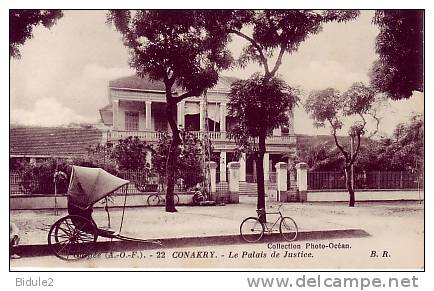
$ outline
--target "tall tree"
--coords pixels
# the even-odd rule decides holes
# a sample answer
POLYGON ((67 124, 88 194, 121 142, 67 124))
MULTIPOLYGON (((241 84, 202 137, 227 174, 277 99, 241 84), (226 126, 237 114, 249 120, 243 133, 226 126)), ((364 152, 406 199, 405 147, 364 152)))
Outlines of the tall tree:
POLYGON ((181 142, 180 132, 174 119, 177 103, 188 97, 199 96, 206 90, 214 86, 218 80, 218 72, 229 67, 232 61, 230 54, 226 47, 228 39, 227 33, 217 25, 210 25, 213 15, 211 11, 200 11, 190 10, 184 11, 160 10, 141 10, 135 11, 115 10, 108 13, 108 22, 113 24, 122 35, 125 46, 130 49, 130 66, 135 68, 138 75, 142 77, 147 76, 153 80, 161 80, 165 83, 166 106, 166 115, 172 134, 172 141, 167 159, 166 168, 167 189, 166 196, 166 212, 176 212, 173 198, 174 186, 175 181, 174 176, 177 167, 176 162, 176 152, 181 142), (185 91, 180 95, 174 94, 175 85, 185 91))
POLYGON ((52 27, 57 21, 57 20, 63 16, 63 12, 60 10, 13 10, 9 10, 9 29, 10 33, 9 38, 9 49, 10 57, 17 58, 21 56, 20 52, 19 47, 24 44, 26 40, 33 37, 33 28, 41 24, 45 27, 48 28, 52 27))
MULTIPOLYGON (((281 79, 274 77, 267 79, 259 74, 256 74, 247 80, 241 80, 234 83, 231 88, 230 99, 228 103, 229 115, 236 118, 238 124, 229 132, 235 140, 241 151, 253 154, 258 166, 257 177, 258 189, 264 189, 264 172, 262 168, 264 155, 266 150, 265 139, 272 134, 273 129, 288 124, 288 117, 287 112, 293 109, 299 94, 298 90, 291 88, 281 79)), ((264 201, 258 199, 258 210, 265 207, 265 192, 258 191, 258 198, 262 195, 264 196, 264 201)), ((264 215, 259 218, 266 220, 264 215)))
POLYGON ((395 129, 391 143, 388 147, 386 154, 390 157, 390 166, 395 169, 417 171, 423 174, 424 160, 424 120, 423 115, 419 114, 413 116, 409 122, 400 124, 395 129))
MULTIPOLYGON (((349 207, 355 206, 355 195, 353 182, 353 173, 352 168, 357 158, 360 148, 361 138, 366 132, 367 117, 371 116, 378 122, 375 112, 372 108, 375 100, 375 92, 370 88, 361 83, 354 83, 346 92, 342 93, 332 88, 311 92, 305 104, 305 109, 315 121, 315 126, 320 127, 325 127, 326 123, 330 127, 335 143, 345 160, 344 168, 346 180, 346 184, 349 195, 349 207), (359 120, 355 121, 350 127, 348 133, 352 140, 357 139, 357 144, 354 149, 349 149, 342 145, 338 138, 338 132, 342 129, 345 117, 359 116, 359 120)), ((371 136, 377 132, 375 130, 371 136)))
MULTIPOLYGON (((197 136, 190 132, 181 129, 181 136, 184 144, 179 148, 177 148, 175 156, 176 156, 178 166, 175 172, 175 179, 181 178, 186 189, 192 188, 197 184, 203 182, 204 179, 202 169, 201 170, 202 162, 203 144, 197 136)), ((155 148, 152 157, 153 169, 158 173, 161 180, 164 180, 166 173, 165 167, 172 139, 168 134, 163 134, 155 148)))
POLYGON ((377 10, 374 17, 373 22, 379 27, 380 31, 376 39, 376 51, 379 57, 372 66, 370 74, 372 86, 379 92, 383 92, 390 98, 395 100, 411 97, 414 90, 423 92, 424 82, 424 77, 423 72, 424 66, 424 50, 423 46, 424 34, 424 12, 421 10, 377 10))
MULTIPOLYGON (((285 54, 291 54, 297 51, 300 44, 310 36, 320 32, 324 23, 333 21, 344 22, 356 18, 360 12, 356 11, 342 11, 328 10, 324 11, 302 10, 262 10, 260 11, 235 11, 226 12, 234 19, 236 24, 245 23, 242 27, 230 26, 235 22, 227 21, 223 16, 224 22, 222 25, 226 25, 228 32, 244 39, 247 43, 242 52, 239 61, 241 67, 246 66, 250 62, 255 62, 262 66, 263 70, 261 84, 262 88, 257 87, 256 91, 270 89, 272 84, 276 82, 275 78, 282 63, 283 58, 285 54)), ((258 194, 257 209, 265 208, 265 187, 263 179, 264 175, 263 166, 257 167, 258 194)), ((266 151, 265 140, 269 131, 268 126, 260 129, 258 133, 259 145, 257 160, 258 166, 263 164, 263 155, 266 151)), ((268 96, 264 95, 259 98, 262 107, 267 101, 268 96)), ((261 118, 257 118, 255 123, 257 128, 265 125, 261 122, 261 118)), ((246 83, 255 83, 256 76, 246 83)), ((281 115, 277 111, 275 115, 281 115)))

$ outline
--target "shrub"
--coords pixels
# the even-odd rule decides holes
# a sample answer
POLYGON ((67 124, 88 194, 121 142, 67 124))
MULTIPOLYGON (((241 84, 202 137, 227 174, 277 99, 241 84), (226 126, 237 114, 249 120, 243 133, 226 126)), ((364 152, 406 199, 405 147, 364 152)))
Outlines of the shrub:
POLYGON ((57 175, 57 193, 62 194, 66 193, 69 181, 70 171, 69 166, 66 161, 53 159, 49 159, 35 165, 28 164, 20 171, 21 177, 20 187, 21 191, 27 194, 51 194, 55 193, 55 186, 54 179, 56 171, 56 163, 57 165, 57 170, 66 174, 65 178, 61 176, 57 175))

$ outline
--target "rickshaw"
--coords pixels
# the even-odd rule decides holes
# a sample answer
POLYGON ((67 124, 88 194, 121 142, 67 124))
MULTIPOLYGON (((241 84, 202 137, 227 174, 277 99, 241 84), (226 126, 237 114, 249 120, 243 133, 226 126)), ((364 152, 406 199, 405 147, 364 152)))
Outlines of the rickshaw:
POLYGON ((107 197, 114 192, 129 183, 129 181, 122 179, 111 174, 100 168, 92 168, 76 166, 72 166, 72 171, 69 185, 67 193, 67 203, 68 215, 55 222, 51 227, 48 234, 48 244, 51 251, 59 258, 65 260, 76 260, 87 257, 92 252, 98 237, 102 237, 127 241, 146 242, 161 245, 160 241, 135 238, 120 235, 124 218, 127 194, 126 188, 124 192, 125 196, 119 232, 116 232, 110 229, 98 228, 92 217, 93 207, 99 201, 106 199, 105 209, 108 216, 108 225, 110 228, 110 217, 107 202, 107 197))

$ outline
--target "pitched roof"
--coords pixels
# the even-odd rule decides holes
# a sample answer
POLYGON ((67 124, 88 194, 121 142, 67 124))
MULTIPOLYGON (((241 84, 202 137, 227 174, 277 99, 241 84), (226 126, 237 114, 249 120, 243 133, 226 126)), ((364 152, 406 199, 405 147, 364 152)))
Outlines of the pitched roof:
POLYGON ((240 80, 240 78, 228 76, 220 76, 219 81, 225 82, 226 84, 230 86, 230 85, 236 81, 240 80))
MULTIPOLYGON (((297 134, 297 149, 305 149, 320 145, 321 144, 332 147, 335 147, 335 143, 333 135, 315 135, 297 134)), ((337 136, 338 140, 340 144, 348 144, 352 141, 351 140, 349 136, 337 136)), ((375 140, 370 139, 366 137, 361 137, 361 139, 362 143, 373 142, 375 142, 375 140)))
MULTIPOLYGON (((142 78, 135 75, 123 77, 109 81, 109 87, 114 88, 127 89, 140 90, 165 91, 165 84, 161 81, 155 81, 151 80, 147 77, 142 78)), ((235 77, 220 76, 218 82, 214 88, 218 90, 230 90, 230 85, 234 82, 239 79, 235 77)), ((179 88, 175 88, 175 90, 179 90, 179 88)))
POLYGON ((101 143, 102 139, 102 130, 91 128, 70 128, 48 127, 16 127, 10 129, 10 156, 26 156, 33 157, 41 156, 68 157, 81 156, 86 154, 88 146, 101 143))
POLYGON ((146 77, 145 78, 141 78, 136 75, 132 75, 132 76, 123 77, 109 81, 109 87, 116 88, 132 89, 143 90, 148 90, 165 91, 165 86, 163 82, 161 81, 153 81, 146 77))

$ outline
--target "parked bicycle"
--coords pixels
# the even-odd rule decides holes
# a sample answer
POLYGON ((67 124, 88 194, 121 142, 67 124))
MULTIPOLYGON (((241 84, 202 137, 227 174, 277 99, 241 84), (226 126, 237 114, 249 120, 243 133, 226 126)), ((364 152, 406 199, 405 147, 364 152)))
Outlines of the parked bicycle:
MULTIPOLYGON (((157 192, 148 196, 147 201, 148 206, 158 206, 156 205, 164 204, 166 200, 165 198, 165 194, 161 192, 157 192)), ((177 205, 179 204, 179 196, 176 194, 174 194, 174 204, 177 205)))
POLYGON ((240 226, 240 234, 243 240, 247 242, 257 242, 262 239, 264 233, 271 234, 275 232, 279 231, 283 238, 288 241, 292 241, 296 240, 298 233, 298 227, 296 223, 292 218, 287 216, 283 216, 280 210, 282 206, 281 204, 275 212, 266 212, 265 209, 258 209, 257 211, 258 217, 249 217, 243 220, 240 226), (279 215, 274 223, 269 222, 265 223, 261 222, 260 217, 265 214, 268 215, 279 215), (280 227, 277 231, 277 224, 280 227))

